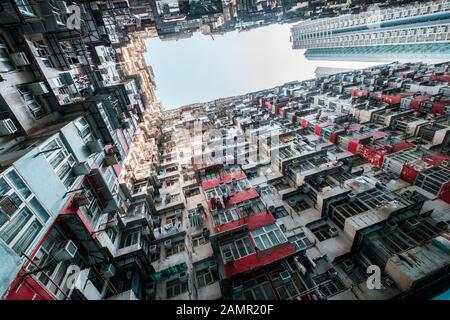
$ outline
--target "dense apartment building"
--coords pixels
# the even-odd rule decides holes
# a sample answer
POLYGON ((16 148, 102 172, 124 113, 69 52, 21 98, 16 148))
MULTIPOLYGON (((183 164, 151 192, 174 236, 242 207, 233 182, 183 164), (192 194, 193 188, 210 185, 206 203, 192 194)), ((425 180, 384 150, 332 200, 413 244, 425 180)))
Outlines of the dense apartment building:
MULTIPOLYGON (((450 102, 449 63, 435 65, 394 63, 364 70, 354 70, 301 82, 292 82, 276 88, 184 107, 164 113, 160 138, 146 147, 159 150, 154 158, 141 160, 147 180, 140 183, 135 191, 140 194, 149 188, 148 180, 156 182, 155 194, 149 220, 152 225, 149 248, 152 271, 145 289, 147 299, 297 299, 301 300, 340 299, 391 299, 408 298, 449 281, 449 229, 450 209, 449 186, 449 160, 450 124, 448 120, 450 102), (381 270, 380 287, 374 289, 367 284, 368 269, 377 267, 381 270)), ((143 171, 128 165, 124 178, 143 171)), ((143 138, 134 148, 141 149, 143 138)))
MULTIPOLYGON (((160 32, 151 22, 156 13, 142 1, 79 1, 83 18, 79 29, 68 28, 70 1, 8 1, 3 2, 0 16, 0 294, 2 299, 56 300, 263 299, 384 299, 409 297, 446 283, 449 276, 450 171, 449 166, 450 64, 395 63, 362 70, 349 70, 235 97, 226 98, 164 112, 154 93, 155 82, 152 69, 144 62, 145 39, 160 32), (367 286, 367 268, 375 266, 381 270, 381 288, 367 286)), ((193 7, 174 9, 171 1, 160 1, 163 15, 194 14, 204 9, 193 7)), ((217 6, 213 0, 205 9, 210 10, 217 6)))
POLYGON ((154 35, 155 31, 126 18, 129 10, 115 1, 95 1, 80 3, 69 1, 11 1, 1 2, 0 20, 1 80, 0 108, 1 112, 0 125, 0 225, 1 242, 0 295, 5 299, 133 299, 128 269, 133 269, 133 277, 141 276, 135 267, 126 263, 127 251, 114 248, 116 235, 109 225, 117 224, 119 214, 124 210, 137 219, 151 203, 141 205, 119 181, 123 165, 137 136, 145 132, 145 139, 154 139, 160 133, 152 127, 162 118, 162 108, 155 100, 153 72, 144 59, 145 46, 142 37, 154 35), (68 22, 74 12, 71 8, 75 3, 81 11, 82 19, 79 28, 71 28, 68 22), (78 282, 71 286, 66 282, 75 264, 80 276, 78 282), (118 276, 116 285, 105 281, 107 274, 118 276), (134 33, 130 34, 131 22, 134 33))
POLYGON ((308 59, 329 60, 352 60, 386 61, 394 57, 401 59, 425 58, 430 59, 446 59, 450 56, 449 45, 449 32, 450 2, 445 0, 437 1, 419 1, 404 5, 396 6, 377 4, 360 13, 343 15, 336 17, 304 21, 292 27, 292 33, 291 40, 293 49, 307 49, 305 55, 308 59))

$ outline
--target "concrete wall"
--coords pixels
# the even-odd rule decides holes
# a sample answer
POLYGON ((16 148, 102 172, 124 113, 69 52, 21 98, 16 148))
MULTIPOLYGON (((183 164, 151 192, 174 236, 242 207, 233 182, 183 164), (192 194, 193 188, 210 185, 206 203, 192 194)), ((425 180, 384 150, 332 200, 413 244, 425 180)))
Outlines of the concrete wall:
POLYGON ((21 263, 20 259, 14 251, 13 251, 2 242, 4 241, 0 241, 0 298, 4 295, 9 285, 14 279, 19 270, 21 263))

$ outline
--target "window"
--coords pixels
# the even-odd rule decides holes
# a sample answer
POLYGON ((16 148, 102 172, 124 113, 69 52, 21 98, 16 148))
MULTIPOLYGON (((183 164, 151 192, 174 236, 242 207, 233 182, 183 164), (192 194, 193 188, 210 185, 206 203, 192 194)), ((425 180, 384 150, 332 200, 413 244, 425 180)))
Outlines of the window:
POLYGON ((220 247, 222 255, 224 261, 228 261, 227 256, 231 254, 235 260, 242 258, 255 252, 249 238, 246 235, 240 238, 233 241, 233 239, 228 241, 224 241, 220 247))
POLYGON ((272 224, 267 226, 251 231, 252 236, 256 244, 256 247, 260 250, 265 250, 285 242, 287 242, 286 237, 276 224, 272 224))
POLYGON ((34 196, 30 201, 29 203, 32 208, 42 220, 45 222, 49 219, 49 215, 39 202, 34 196))
POLYGON ((184 251, 185 250, 185 246, 184 241, 183 239, 182 241, 180 241, 172 243, 172 247, 171 248, 166 250, 166 257, 172 256, 173 255, 184 251))
POLYGON ((43 116, 45 112, 44 110, 37 101, 36 101, 34 96, 28 88, 27 86, 21 85, 23 86, 18 86, 18 90, 31 113, 32 113, 33 117, 37 119, 43 116))
POLYGON ((60 139, 61 138, 55 138, 46 145, 40 149, 43 151, 48 151, 44 153, 44 154, 47 159, 59 178, 63 183, 67 189, 70 189, 77 177, 72 173, 72 168, 75 163, 73 156, 69 153, 60 139))
POLYGON ((311 242, 305 234, 304 232, 300 232, 300 233, 294 236, 288 238, 289 242, 290 242, 295 245, 296 249, 298 250, 302 250, 312 246, 312 243, 311 242))
POLYGON ((207 241, 203 235, 203 233, 196 235, 192 237, 192 246, 195 247, 202 245, 207 243, 207 241))
POLYGON ((11 61, 9 55, 6 45, 6 44, 3 39, 0 39, 0 72, 7 72, 13 70, 14 70, 14 66, 11 61))
POLYGON ((140 239, 140 231, 135 231, 130 233, 122 235, 119 247, 120 249, 134 245, 138 243, 140 239))
POLYGON ((200 288, 208 285, 213 283, 218 280, 218 276, 217 272, 215 272, 208 268, 198 271, 196 271, 197 283, 198 287, 200 288))
POLYGON ((0 237, 8 244, 12 243, 16 237, 25 226, 32 219, 32 215, 31 211, 24 207, 20 212, 16 214, 1 232, 0 237))
POLYGON ((230 208, 223 211, 213 214, 213 217, 215 225, 218 226, 222 225, 226 223, 238 220, 240 218, 237 212, 236 208, 230 208))
POLYGON ((56 78, 52 78, 51 80, 53 83, 55 87, 62 87, 64 86, 64 82, 62 81, 60 77, 54 77, 56 78))
POLYGON ((20 177, 17 174, 14 170, 13 170, 6 174, 6 175, 15 188, 15 189, 19 191, 19 192, 24 198, 28 198, 31 194, 31 192, 27 187, 20 177))
POLYGON ((35 220, 30 225, 22 234, 18 241, 14 244, 13 249, 16 253, 21 253, 25 251, 30 246, 33 241, 37 236, 42 229, 42 224, 35 220))
POLYGON ((187 291, 188 291, 188 283, 184 281, 180 281, 179 279, 174 279, 176 280, 169 281, 167 282, 166 287, 166 298, 169 299, 173 297, 175 297, 187 291))
POLYGON ((328 224, 323 224, 312 228, 310 228, 311 232, 316 236, 319 241, 323 241, 332 237, 329 231, 330 227, 328 224))
POLYGON ((266 208, 262 201, 258 199, 258 200, 247 201, 239 204, 238 207, 240 212, 242 216, 249 216, 256 213, 261 212, 265 212, 266 208))
POLYGON ((19 8, 20 12, 27 15, 34 15, 34 13, 31 5, 30 4, 29 0, 15 0, 16 3, 18 8, 19 8))
POLYGON ((82 117, 74 122, 80 136, 83 140, 86 143, 90 141, 94 140, 93 134, 87 121, 84 117, 82 117))
POLYGON ((106 232, 107 235, 111 242, 114 244, 115 241, 117 236, 117 231, 115 229, 111 228, 109 228, 106 232))
POLYGON ((52 68, 54 67, 50 59, 44 58, 46 59, 42 59, 43 64, 48 68, 52 68))
POLYGON ((8 171, 4 177, 0 177, 0 238, 4 240, 18 254, 25 252, 42 229, 43 225, 50 217, 46 210, 42 206, 38 200, 34 197, 29 189, 15 171, 8 171))
POLYGON ((336 277, 332 277, 330 276, 330 272, 326 272, 326 273, 319 275, 314 278, 314 282, 319 286, 319 290, 326 296, 329 297, 334 295, 340 292, 345 290, 346 288, 344 284, 341 279, 337 276, 336 277))

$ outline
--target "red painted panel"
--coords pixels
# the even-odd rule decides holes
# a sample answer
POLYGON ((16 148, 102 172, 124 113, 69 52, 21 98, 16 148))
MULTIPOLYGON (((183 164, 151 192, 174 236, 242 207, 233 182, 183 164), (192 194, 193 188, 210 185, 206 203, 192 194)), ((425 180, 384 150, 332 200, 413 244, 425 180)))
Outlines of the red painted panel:
POLYGON ((405 164, 402 168, 401 174, 400 175, 401 179, 402 179, 407 182, 413 184, 417 176, 418 172, 416 170, 413 165, 409 164, 405 164))
POLYGON ((261 252, 255 253, 245 257, 224 265, 225 272, 228 277, 232 277, 240 273, 252 270, 262 266, 264 266, 287 257, 295 253, 296 251, 294 246, 290 243, 285 243, 280 245, 261 252))
POLYGON ((301 120, 301 125, 303 128, 307 128, 309 123, 308 120, 304 119, 301 120))
POLYGON ((4 300, 56 300, 51 294, 47 292, 45 288, 31 276, 22 277, 26 271, 23 268, 19 273, 15 280, 11 284, 7 293, 4 300))
POLYGON ((230 222, 214 228, 215 234, 231 230, 241 226, 246 225, 249 230, 254 230, 266 225, 273 224, 276 220, 270 212, 264 211, 265 212, 255 213, 248 217, 244 217, 232 222, 230 222))
POLYGON ((440 194, 439 192, 438 198, 450 204, 450 181, 446 182, 441 189, 440 194))
POLYGON ((225 204, 227 207, 236 204, 252 199, 260 197, 256 189, 247 189, 249 190, 245 190, 237 192, 231 195, 229 200, 225 204))
POLYGON ((450 82, 450 75, 443 75, 439 76, 432 76, 431 75, 430 80, 435 80, 447 82, 450 82))
POLYGON ((348 145, 348 151, 354 154, 358 153, 357 152, 358 147, 359 139, 354 139, 350 141, 348 145))
POLYGON ((314 133, 315 135, 320 136, 322 129, 322 128, 319 124, 315 124, 314 133))
POLYGON ((207 181, 202 182, 202 187, 204 190, 215 187, 222 183, 229 183, 234 179, 242 179, 247 177, 243 171, 238 171, 240 172, 233 172, 221 178, 212 179, 207 181))
POLYGON ((444 113, 446 105, 450 105, 450 101, 440 101, 432 104, 431 112, 436 114, 440 114, 444 113))

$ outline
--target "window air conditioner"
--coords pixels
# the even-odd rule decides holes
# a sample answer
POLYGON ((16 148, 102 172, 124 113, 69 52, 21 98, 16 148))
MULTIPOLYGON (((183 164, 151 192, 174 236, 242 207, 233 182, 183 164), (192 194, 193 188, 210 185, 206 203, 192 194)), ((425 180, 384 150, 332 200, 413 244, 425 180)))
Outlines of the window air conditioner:
POLYGON ((103 144, 101 140, 99 139, 95 139, 97 140, 89 141, 86 145, 89 150, 91 154, 96 153, 98 153, 102 151, 103 149, 103 144))
POLYGON ((234 280, 232 283, 233 293, 237 293, 241 292, 243 288, 242 285, 241 281, 239 280, 234 280))
POLYGON ((405 229, 407 229, 407 231, 412 230, 417 227, 417 226, 421 224, 420 223, 419 221, 413 218, 408 220, 405 223, 405 229))
POLYGON ((80 162, 73 166, 72 171, 76 176, 80 176, 89 174, 91 170, 91 169, 88 163, 86 162, 80 162))
POLYGON ((151 245, 150 248, 150 253, 152 254, 156 254, 158 251, 158 246, 156 245, 151 245))
POLYGON ((338 236, 339 233, 338 232, 337 228, 334 227, 330 227, 328 230, 329 235, 332 237, 338 236))
POLYGON ((8 220, 14 213, 18 208, 16 204, 7 196, 0 198, 0 211, 6 215, 7 215, 8 220))
POLYGON ((112 278, 115 274, 116 273, 116 269, 113 264, 108 264, 110 265, 107 265, 106 271, 104 273, 104 277, 108 279, 112 278))
POLYGON ((347 273, 354 269, 354 262, 348 259, 343 261, 343 270, 347 273))
POLYGON ((5 120, 0 120, 0 136, 12 134, 18 130, 11 119, 3 119, 5 120))
POLYGON ((283 271, 279 274, 280 278, 283 283, 289 283, 291 280, 291 276, 289 272, 290 271, 285 270, 283 271))
POLYGON ((209 269, 213 271, 216 271, 217 269, 217 264, 216 260, 211 260, 209 263, 209 269))
POLYGON ((172 241, 170 240, 166 240, 164 243, 166 249, 171 249, 172 247, 172 241))
POLYGON ((58 249, 54 255, 55 260, 60 261, 58 262, 65 261, 66 261, 74 258, 76 254, 78 249, 76 245, 70 240, 67 241, 62 243, 59 250, 58 249))
POLYGON ((25 53, 23 52, 18 52, 10 54, 10 57, 16 67, 19 67, 29 65, 30 63, 25 53))
POLYGON ((225 251, 223 254, 223 255, 225 262, 225 263, 229 263, 234 261, 234 259, 233 255, 231 251, 225 251))

